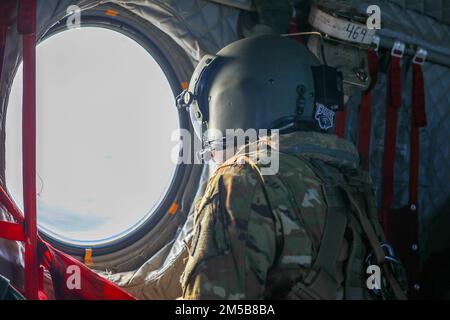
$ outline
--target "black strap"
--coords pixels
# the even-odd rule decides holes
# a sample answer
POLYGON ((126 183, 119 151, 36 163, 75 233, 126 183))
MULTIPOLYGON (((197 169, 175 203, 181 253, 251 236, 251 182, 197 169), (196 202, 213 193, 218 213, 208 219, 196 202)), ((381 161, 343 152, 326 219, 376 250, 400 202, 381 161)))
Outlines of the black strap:
POLYGON ((326 223, 323 232, 321 243, 317 255, 310 272, 304 280, 305 290, 312 291, 318 296, 323 296, 328 299, 334 297, 341 284, 339 280, 334 277, 336 265, 342 244, 347 224, 347 219, 344 207, 340 203, 339 196, 336 189, 326 183, 325 187, 326 199, 328 203, 328 209, 326 223))
MULTIPOLYGON (((343 241, 347 223, 346 205, 342 202, 342 196, 340 191, 331 178, 331 173, 327 171, 322 167, 310 166, 308 161, 303 162, 322 180, 327 204, 327 216, 326 221, 317 255, 309 272, 305 278, 292 287, 290 298, 325 299, 331 299, 335 297, 336 293, 342 284, 340 279, 335 279, 335 269, 343 241)), ((293 208, 299 208, 298 204, 293 208)), ((295 200, 295 196, 290 198, 295 200)), ((300 157, 292 156, 298 159, 300 157)))
POLYGON ((407 298, 393 274, 392 270, 391 270, 389 265, 385 259, 385 254, 383 250, 380 245, 378 238, 369 220, 363 213, 359 207, 349 189, 344 185, 340 185, 341 189, 346 193, 347 197, 355 212, 355 217, 359 222, 367 238, 376 258, 377 263, 381 266, 392 290, 396 298, 400 300, 407 300, 407 298))

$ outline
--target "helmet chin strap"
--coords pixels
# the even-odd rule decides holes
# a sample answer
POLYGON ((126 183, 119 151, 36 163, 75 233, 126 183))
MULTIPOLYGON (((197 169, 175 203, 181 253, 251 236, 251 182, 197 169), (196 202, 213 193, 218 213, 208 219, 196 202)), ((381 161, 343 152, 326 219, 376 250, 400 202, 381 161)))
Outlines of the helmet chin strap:
POLYGON ((197 158, 201 163, 205 162, 209 162, 212 158, 212 150, 208 148, 204 148, 200 150, 196 153, 197 158))

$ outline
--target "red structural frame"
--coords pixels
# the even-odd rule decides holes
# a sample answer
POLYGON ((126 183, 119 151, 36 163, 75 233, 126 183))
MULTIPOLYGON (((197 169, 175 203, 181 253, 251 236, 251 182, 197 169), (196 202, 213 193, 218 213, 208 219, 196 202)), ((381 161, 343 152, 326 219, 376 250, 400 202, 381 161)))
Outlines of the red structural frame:
MULTIPOLYGON (((2 204, 18 223, 0 222, 0 237, 10 240, 23 241, 25 246, 25 294, 28 299, 37 300, 39 296, 39 267, 37 253, 37 242, 36 201, 36 4, 36 0, 19 0, 17 28, 23 39, 23 116, 22 123, 23 145, 23 183, 24 205, 24 216, 17 208, 4 189, 0 187, 0 199, 2 204)), ((4 51, 6 42, 6 35, 11 23, 12 14, 16 6, 16 1, 12 0, 2 1, 1 10, 4 15, 2 20, 2 46, 1 59, 3 64, 4 51)))
POLYGON ((23 38, 23 100, 22 123, 23 163, 23 185, 24 207, 25 221, 24 225, 25 233, 25 291, 28 299, 38 300, 38 295, 39 279, 38 281, 39 268, 37 254, 37 235, 36 204, 36 0, 19 0, 18 29, 23 38))

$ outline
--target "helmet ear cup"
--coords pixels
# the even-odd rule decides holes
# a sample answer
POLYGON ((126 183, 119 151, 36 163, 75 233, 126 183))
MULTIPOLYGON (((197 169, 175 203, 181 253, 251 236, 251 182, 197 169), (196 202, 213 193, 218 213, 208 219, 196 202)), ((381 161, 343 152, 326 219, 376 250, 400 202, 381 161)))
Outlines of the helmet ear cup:
POLYGON ((333 112, 342 111, 344 107, 344 97, 342 76, 342 72, 336 70, 336 68, 325 65, 318 66, 312 66, 312 70, 314 78, 315 99, 316 105, 319 104, 324 106, 333 111, 333 112))

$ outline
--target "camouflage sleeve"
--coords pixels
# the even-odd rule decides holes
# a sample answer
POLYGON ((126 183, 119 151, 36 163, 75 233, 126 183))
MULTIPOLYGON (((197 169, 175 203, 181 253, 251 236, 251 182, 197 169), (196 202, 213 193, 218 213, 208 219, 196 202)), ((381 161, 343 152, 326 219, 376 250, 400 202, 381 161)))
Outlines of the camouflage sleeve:
POLYGON ((262 188, 255 175, 248 169, 235 174, 226 173, 215 178, 212 183, 196 213, 194 235, 190 249, 190 255, 182 279, 183 299, 263 299, 267 272, 275 260, 276 240, 274 219, 262 188))

